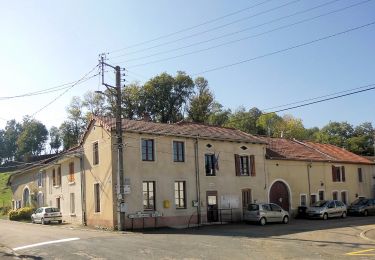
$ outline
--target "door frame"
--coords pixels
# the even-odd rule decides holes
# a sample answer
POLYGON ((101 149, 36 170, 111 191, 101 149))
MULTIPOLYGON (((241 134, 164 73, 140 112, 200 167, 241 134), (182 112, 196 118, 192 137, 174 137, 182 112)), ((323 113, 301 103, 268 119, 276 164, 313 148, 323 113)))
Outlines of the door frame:
POLYGON ((213 220, 209 221, 209 213, 208 208, 209 206, 208 201, 208 197, 211 196, 216 196, 216 204, 217 210, 219 207, 218 204, 218 193, 215 189, 215 191, 206 191, 206 196, 207 212, 207 222, 215 222, 219 221, 219 214, 218 210, 215 212, 217 213, 211 212, 214 214, 216 214, 216 220, 213 220))
POLYGON ((277 179, 273 180, 270 184, 268 188, 268 198, 267 196, 268 203, 271 203, 270 198, 270 194, 271 188, 273 185, 275 183, 279 181, 285 184, 287 188, 289 197, 289 211, 290 211, 294 209, 293 207, 292 200, 292 191, 289 185, 285 180, 281 179, 277 179))

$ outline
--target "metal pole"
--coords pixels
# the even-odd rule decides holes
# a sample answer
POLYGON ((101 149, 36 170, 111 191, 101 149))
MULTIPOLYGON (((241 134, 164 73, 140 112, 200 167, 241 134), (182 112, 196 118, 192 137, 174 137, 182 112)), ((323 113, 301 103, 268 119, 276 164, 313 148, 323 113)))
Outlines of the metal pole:
POLYGON ((125 229, 125 219, 124 212, 121 212, 121 204, 124 203, 124 179, 123 166, 124 168, 123 159, 123 148, 122 135, 121 102, 122 98, 121 91, 121 75, 120 66, 115 66, 116 74, 116 132, 118 157, 117 172, 117 206, 118 230, 120 231, 125 229))

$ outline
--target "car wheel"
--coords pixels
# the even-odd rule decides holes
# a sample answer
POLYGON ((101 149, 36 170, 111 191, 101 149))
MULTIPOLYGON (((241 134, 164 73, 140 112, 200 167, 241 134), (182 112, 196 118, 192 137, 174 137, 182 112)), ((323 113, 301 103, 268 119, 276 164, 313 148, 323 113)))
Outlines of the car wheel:
POLYGON ((283 221, 282 220, 283 224, 288 224, 289 222, 289 217, 288 216, 284 216, 283 221))
POLYGON ((58 224, 62 224, 62 220, 58 220, 58 224))
POLYGON ((328 218, 328 214, 326 213, 324 213, 323 218, 323 220, 327 220, 328 218))
POLYGON ((31 222, 34 223, 35 223, 35 221, 33 217, 31 217, 31 222))
POLYGON ((342 218, 346 218, 347 214, 345 211, 342 213, 342 218))
POLYGON ((266 222, 266 218, 262 217, 259 222, 260 225, 263 226, 265 225, 267 221, 266 222))
POLYGON ((368 211, 366 209, 363 213, 363 216, 368 216, 368 211))

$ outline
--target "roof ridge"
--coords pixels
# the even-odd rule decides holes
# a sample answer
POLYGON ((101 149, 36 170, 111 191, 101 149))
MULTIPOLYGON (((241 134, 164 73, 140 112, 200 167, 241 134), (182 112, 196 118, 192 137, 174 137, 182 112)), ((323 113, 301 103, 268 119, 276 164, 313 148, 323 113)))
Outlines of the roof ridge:
POLYGON ((336 160, 336 158, 331 156, 328 154, 323 152, 318 149, 307 144, 301 141, 296 140, 298 139, 293 138, 292 142, 293 141, 297 143, 307 147, 327 157, 331 159, 336 160))

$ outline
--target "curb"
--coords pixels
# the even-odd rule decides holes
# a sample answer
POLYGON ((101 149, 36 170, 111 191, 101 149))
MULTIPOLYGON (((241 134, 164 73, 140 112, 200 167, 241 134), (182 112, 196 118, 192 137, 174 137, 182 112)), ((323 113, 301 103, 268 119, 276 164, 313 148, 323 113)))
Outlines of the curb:
POLYGON ((370 241, 374 243, 375 243, 375 240, 367 237, 366 234, 366 233, 370 231, 375 230, 375 228, 370 228, 372 229, 368 229, 361 232, 359 236, 363 239, 370 241))

